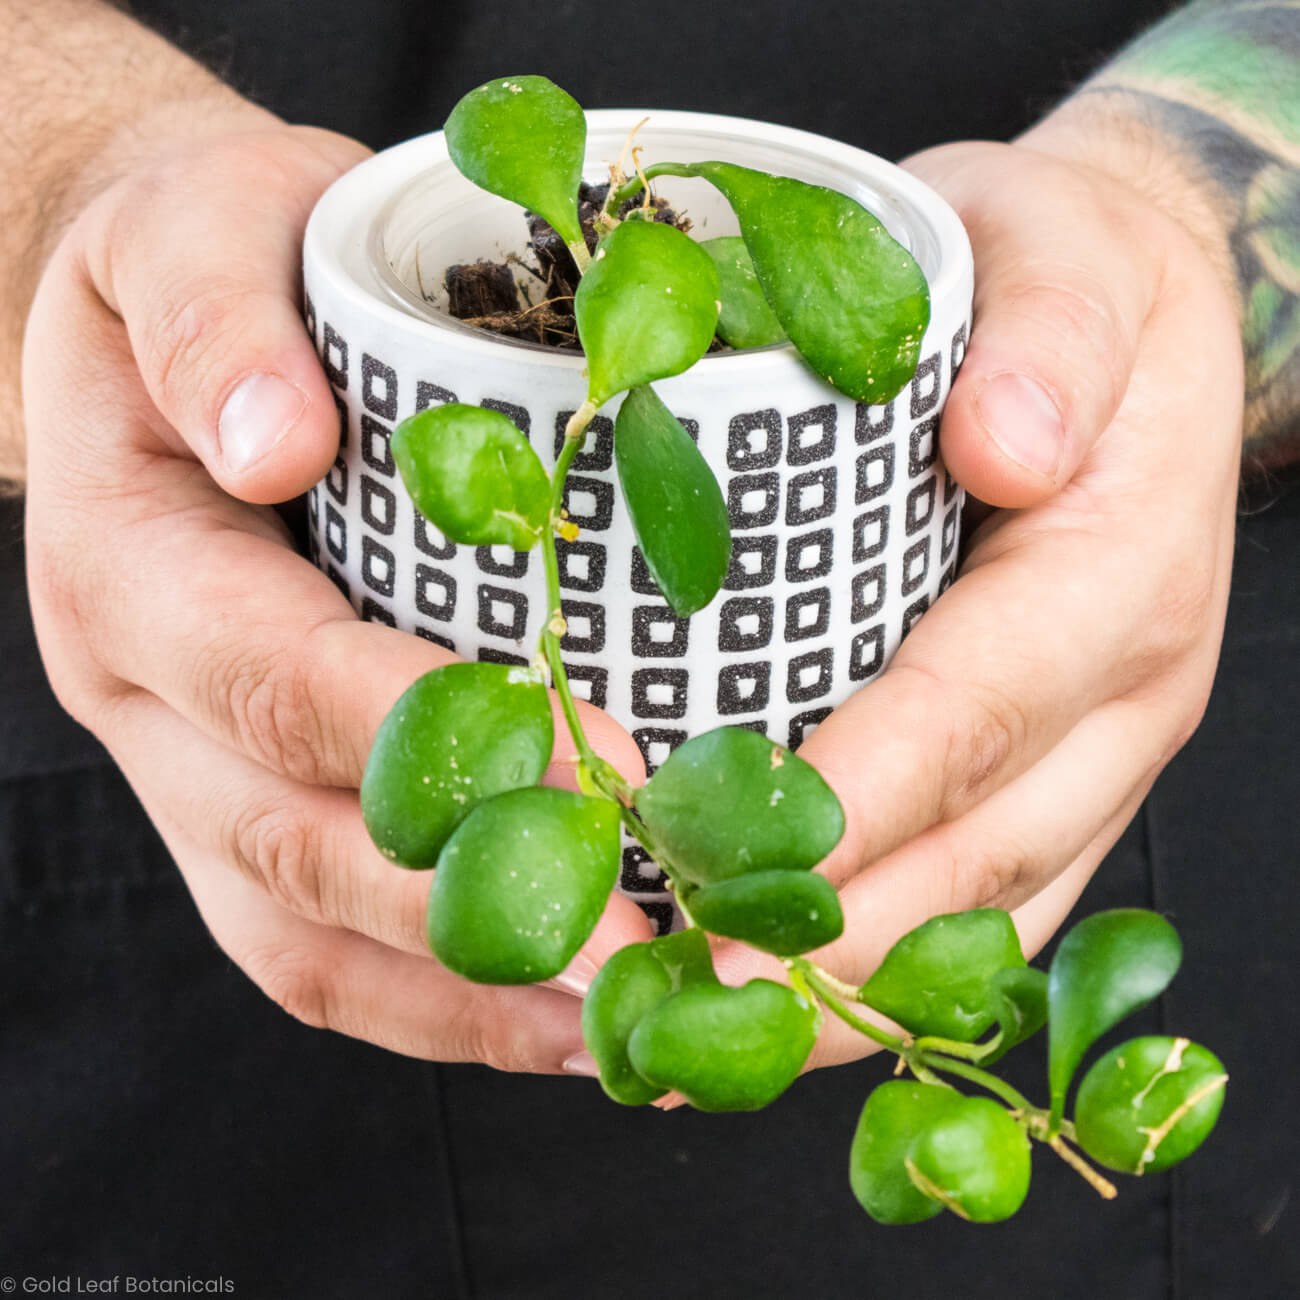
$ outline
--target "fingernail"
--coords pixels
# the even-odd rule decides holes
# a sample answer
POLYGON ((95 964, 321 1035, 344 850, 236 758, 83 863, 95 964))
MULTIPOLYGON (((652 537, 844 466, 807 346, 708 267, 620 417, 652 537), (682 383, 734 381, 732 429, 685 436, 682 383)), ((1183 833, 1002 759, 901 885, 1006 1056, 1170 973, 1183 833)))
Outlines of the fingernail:
POLYGON ((295 424, 308 404, 308 398, 302 390, 270 373, 254 373, 242 380, 226 399, 218 420, 218 439, 221 456, 227 469, 238 474, 269 453, 284 437, 295 424))
POLYGON ((566 991, 580 997, 585 995, 597 971, 597 967, 589 957, 580 952, 562 972, 555 976, 553 982, 566 991))
POLYGON ((1055 475, 1062 457, 1065 432, 1059 409, 1044 388, 1034 380, 1016 372, 1003 372, 992 377, 979 392, 976 402, 979 417, 992 438, 1007 456, 1024 467, 1050 478, 1055 475))
POLYGON ((598 1077, 598 1068, 594 1059, 590 1052, 584 1050, 570 1057, 564 1061, 562 1067, 565 1072, 576 1076, 589 1077, 598 1077))

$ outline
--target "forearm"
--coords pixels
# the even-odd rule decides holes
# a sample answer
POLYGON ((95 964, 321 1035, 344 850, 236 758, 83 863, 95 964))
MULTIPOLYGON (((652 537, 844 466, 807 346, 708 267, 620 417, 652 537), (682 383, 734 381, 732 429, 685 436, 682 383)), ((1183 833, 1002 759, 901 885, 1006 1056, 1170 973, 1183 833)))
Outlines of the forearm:
POLYGON ((253 110, 196 63, 110 5, 89 0, 0 0, 0 121, 0 253, 0 480, 22 482, 25 456, 19 373, 22 339, 28 309, 47 258, 63 231, 90 199, 156 139, 181 128, 180 116, 167 107, 185 101, 187 122, 253 110))
POLYGON ((1230 286, 1239 306, 1246 371, 1245 428, 1247 462, 1267 466, 1300 458, 1300 4, 1295 0, 1197 0, 1158 24, 1109 63, 1042 125, 1043 132, 1072 131, 1081 140, 1098 120, 1107 123, 1125 144, 1111 151, 1129 180, 1193 231, 1230 286))

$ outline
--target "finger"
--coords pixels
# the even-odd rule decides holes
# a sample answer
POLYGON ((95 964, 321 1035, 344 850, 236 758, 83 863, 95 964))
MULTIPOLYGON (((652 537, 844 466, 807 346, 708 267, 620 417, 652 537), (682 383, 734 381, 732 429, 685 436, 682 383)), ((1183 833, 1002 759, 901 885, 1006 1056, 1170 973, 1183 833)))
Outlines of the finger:
POLYGON ((1160 286, 1161 238, 1137 207, 1093 186, 1081 171, 1019 147, 990 145, 980 154, 932 151, 910 161, 909 167, 938 186, 960 214, 970 234, 977 273, 971 342, 941 418, 941 448, 948 470, 979 499, 1002 507, 1022 507, 1044 499, 1067 482, 1116 413, 1129 383, 1141 330, 1160 286))
POLYGON ((88 274, 105 303, 124 321, 137 364, 153 404, 225 491, 251 502, 282 501, 305 490, 327 470, 338 450, 338 419, 330 391, 301 319, 299 282, 303 231, 314 201, 336 177, 367 154, 363 146, 333 133, 276 127, 223 137, 192 158, 167 156, 149 173, 105 197, 113 212, 99 221, 83 252, 88 274))
POLYGON ((579 1003, 569 996, 539 987, 492 987, 473 984, 451 974, 435 962, 397 952, 357 933, 320 926, 277 905, 250 882, 200 850, 166 814, 154 819, 177 860, 201 914, 220 946, 273 1001, 310 1026, 332 1029, 406 1055, 432 1060, 477 1062, 505 1070, 555 1074, 583 1050, 579 1003))
MULTIPOLYGON (((318 925, 351 930, 408 953, 427 956, 426 916, 430 874, 399 869, 382 857, 365 831, 354 792, 305 786, 273 774, 207 737, 145 692, 134 692, 116 701, 104 739, 152 818, 165 817, 189 828, 188 839, 207 859, 222 862, 259 887, 274 903, 318 925)), ((593 972, 614 950, 649 936, 649 922, 635 903, 616 895, 570 970, 593 972)))

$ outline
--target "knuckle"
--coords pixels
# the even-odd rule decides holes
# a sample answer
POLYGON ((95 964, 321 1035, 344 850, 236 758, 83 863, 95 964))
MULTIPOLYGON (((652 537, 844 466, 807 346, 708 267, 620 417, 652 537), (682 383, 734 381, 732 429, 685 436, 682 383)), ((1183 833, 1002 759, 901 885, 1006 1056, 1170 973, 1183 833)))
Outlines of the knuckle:
POLYGON ((941 820, 949 820, 979 800, 1023 745, 1030 725, 1023 709, 1009 693, 986 686, 981 688, 964 687, 960 703, 949 711, 950 725, 939 813, 941 820))
POLYGON ((943 886, 935 911, 960 911, 989 907, 1011 908, 1034 894, 1042 865, 1028 848, 1003 835, 988 843, 972 842, 970 836, 946 836, 943 848, 945 870, 940 875, 943 886))
POLYGON ((275 947, 255 950, 245 955, 241 965, 253 982, 274 1002, 296 1019, 314 1028, 326 1029, 334 1027, 333 994, 327 974, 310 952, 301 948, 291 947, 285 948, 275 947))
POLYGON ((447 1059, 478 1063, 502 1072, 521 1073, 534 1071, 538 1067, 526 1045, 510 1028, 512 1021, 507 1009, 502 1004, 502 992, 484 987, 478 990, 481 996, 462 999, 449 1010, 443 1025, 443 1056, 447 1059))
POLYGON ((326 920, 329 913, 329 901, 316 843, 317 831, 309 819, 298 820, 283 804, 243 806, 235 816, 230 833, 232 855, 243 870, 266 890, 272 899, 297 914, 313 920, 326 920))
POLYGON ((324 784, 325 765, 316 709, 309 680, 298 646, 269 660, 262 654, 242 655, 220 640, 207 648, 197 679, 207 683, 209 716, 226 718, 241 746, 265 764, 306 785, 324 784))

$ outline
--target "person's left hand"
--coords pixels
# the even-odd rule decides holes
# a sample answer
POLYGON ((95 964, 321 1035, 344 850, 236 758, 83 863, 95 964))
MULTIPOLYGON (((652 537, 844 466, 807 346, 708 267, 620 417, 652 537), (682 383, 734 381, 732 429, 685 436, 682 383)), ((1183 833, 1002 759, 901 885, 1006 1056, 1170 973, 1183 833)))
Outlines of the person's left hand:
MULTIPOLYGON (((916 626, 885 673, 835 711, 800 750, 829 780, 845 807, 849 829, 822 869, 841 889, 846 931, 814 959, 851 984, 865 980, 898 936, 935 914, 984 906, 1012 908, 1028 956, 1047 940, 1135 812, 1156 776, 1199 723, 1215 671, 1228 593, 1240 448, 1243 372, 1235 309, 1209 257, 1183 226, 1102 169, 1038 151, 1079 140, 1044 128, 1026 144, 953 144, 918 156, 907 165, 952 202, 970 232, 977 272, 971 345, 943 416, 940 443, 947 466, 975 497, 999 507, 973 534, 957 581, 916 626)), ((718 973, 731 984, 760 973, 783 979, 775 960, 731 943, 717 950, 718 973)), ((868 1041, 830 1019, 809 1066, 846 1061, 873 1049, 868 1041)))

